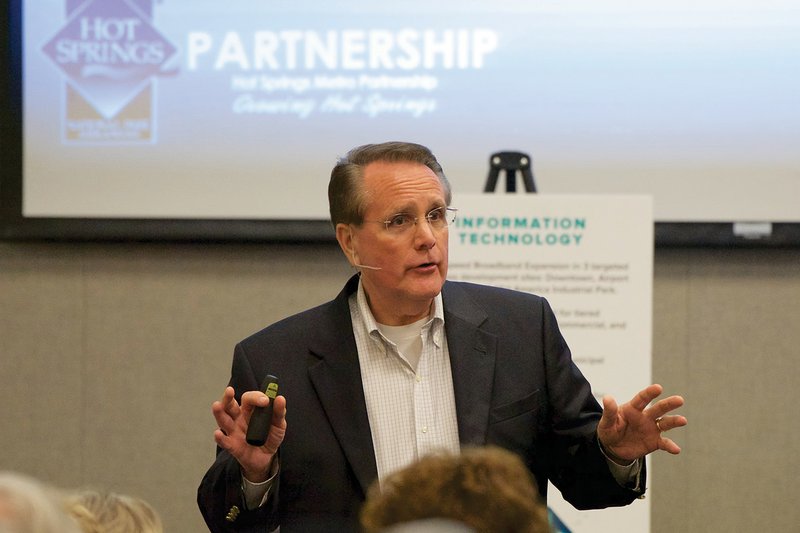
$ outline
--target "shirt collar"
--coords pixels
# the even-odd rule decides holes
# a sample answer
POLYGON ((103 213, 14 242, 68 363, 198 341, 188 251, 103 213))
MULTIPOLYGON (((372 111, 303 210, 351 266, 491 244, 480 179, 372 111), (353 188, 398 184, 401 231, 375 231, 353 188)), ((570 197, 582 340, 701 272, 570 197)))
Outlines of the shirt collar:
MULTIPOLYGON (((384 338, 380 332, 376 321, 369 307, 363 285, 359 279, 359 283, 356 295, 356 301, 360 316, 366 329, 370 336, 375 337, 384 338)), ((444 325, 444 314, 441 290, 434 299, 432 318, 430 322, 424 326, 424 328, 431 327, 433 334, 433 339, 437 346, 440 346, 441 336, 442 329, 444 325)))

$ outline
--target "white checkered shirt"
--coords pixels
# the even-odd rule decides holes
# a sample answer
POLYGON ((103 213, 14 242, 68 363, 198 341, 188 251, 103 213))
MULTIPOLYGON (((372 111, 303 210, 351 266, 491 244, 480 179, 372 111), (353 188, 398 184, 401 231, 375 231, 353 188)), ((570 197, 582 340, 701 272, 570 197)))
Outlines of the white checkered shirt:
POLYGON ((441 294, 435 297, 432 318, 422 328, 422 351, 416 371, 401 357, 395 344, 382 335, 368 305, 363 288, 360 283, 358 291, 350 297, 349 304, 359 359, 368 415, 376 457, 378 476, 381 482, 389 474, 412 463, 420 457, 433 451, 444 450, 457 454, 460 449, 451 368, 444 327, 444 315, 441 294))

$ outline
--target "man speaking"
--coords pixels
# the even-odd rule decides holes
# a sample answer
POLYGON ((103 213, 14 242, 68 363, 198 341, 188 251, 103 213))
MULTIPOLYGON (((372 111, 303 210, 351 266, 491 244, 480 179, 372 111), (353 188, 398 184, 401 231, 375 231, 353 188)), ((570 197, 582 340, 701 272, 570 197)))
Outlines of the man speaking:
POLYGON ((670 413, 684 403, 678 395, 655 401, 663 389, 652 384, 621 406, 608 396, 599 407, 588 383, 574 364, 547 300, 531 294, 480 285, 447 281, 449 227, 457 213, 450 205, 450 186, 438 161, 426 147, 411 143, 391 142, 354 148, 334 166, 329 186, 330 213, 338 244, 357 272, 333 301, 277 322, 236 345, 230 381, 221 399, 211 406, 219 429, 213 434, 218 447, 217 457, 198 489, 198 504, 211 531, 358 531, 358 513, 370 484, 435 450, 458 452, 463 446, 498 445, 519 454, 536 479, 544 497, 549 479, 572 505, 580 509, 627 505, 645 492, 644 455, 660 449, 676 455, 681 449, 662 433, 687 423, 685 417, 670 413), (264 445, 247 444, 246 435, 251 414, 271 401, 259 388, 267 375, 275 375, 281 383, 264 445))

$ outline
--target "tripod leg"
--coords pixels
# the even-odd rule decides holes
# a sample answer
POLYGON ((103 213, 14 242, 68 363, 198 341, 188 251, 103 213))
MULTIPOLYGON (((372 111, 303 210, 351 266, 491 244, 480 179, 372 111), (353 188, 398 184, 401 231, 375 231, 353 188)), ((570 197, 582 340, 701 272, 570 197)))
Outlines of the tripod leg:
POLYGON ((532 173, 529 167, 522 169, 523 179, 525 187, 526 192, 535 193, 536 189, 534 182, 532 173))
POLYGON ((506 191, 511 193, 516 192, 516 171, 512 169, 505 169, 506 177, 506 191))
POLYGON ((484 192, 494 192, 496 187, 499 175, 499 169, 493 166, 490 169, 487 179, 487 181, 485 185, 484 192))

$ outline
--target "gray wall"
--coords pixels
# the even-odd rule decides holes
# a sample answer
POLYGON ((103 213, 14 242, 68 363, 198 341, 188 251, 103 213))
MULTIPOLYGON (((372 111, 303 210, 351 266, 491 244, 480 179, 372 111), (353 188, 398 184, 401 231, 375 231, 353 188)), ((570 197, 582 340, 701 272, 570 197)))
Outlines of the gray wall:
MULTIPOLYGON (((26 472, 62 487, 94 486, 139 495, 155 505, 171 533, 205 530, 195 503, 195 488, 213 456, 211 404, 226 385, 234 342, 271 322, 335 296, 351 270, 333 245, 310 246, 190 244, 0 243, 0 342, 1 468, 26 472)), ((655 455, 652 464, 652 533, 685 532, 790 531, 800 522, 800 515, 793 489, 800 474, 800 426, 793 408, 800 378, 796 359, 800 338, 800 250, 734 250, 670 249, 656 251, 654 295, 654 380, 686 398, 690 426, 672 433, 685 450, 680 456, 655 455)))

